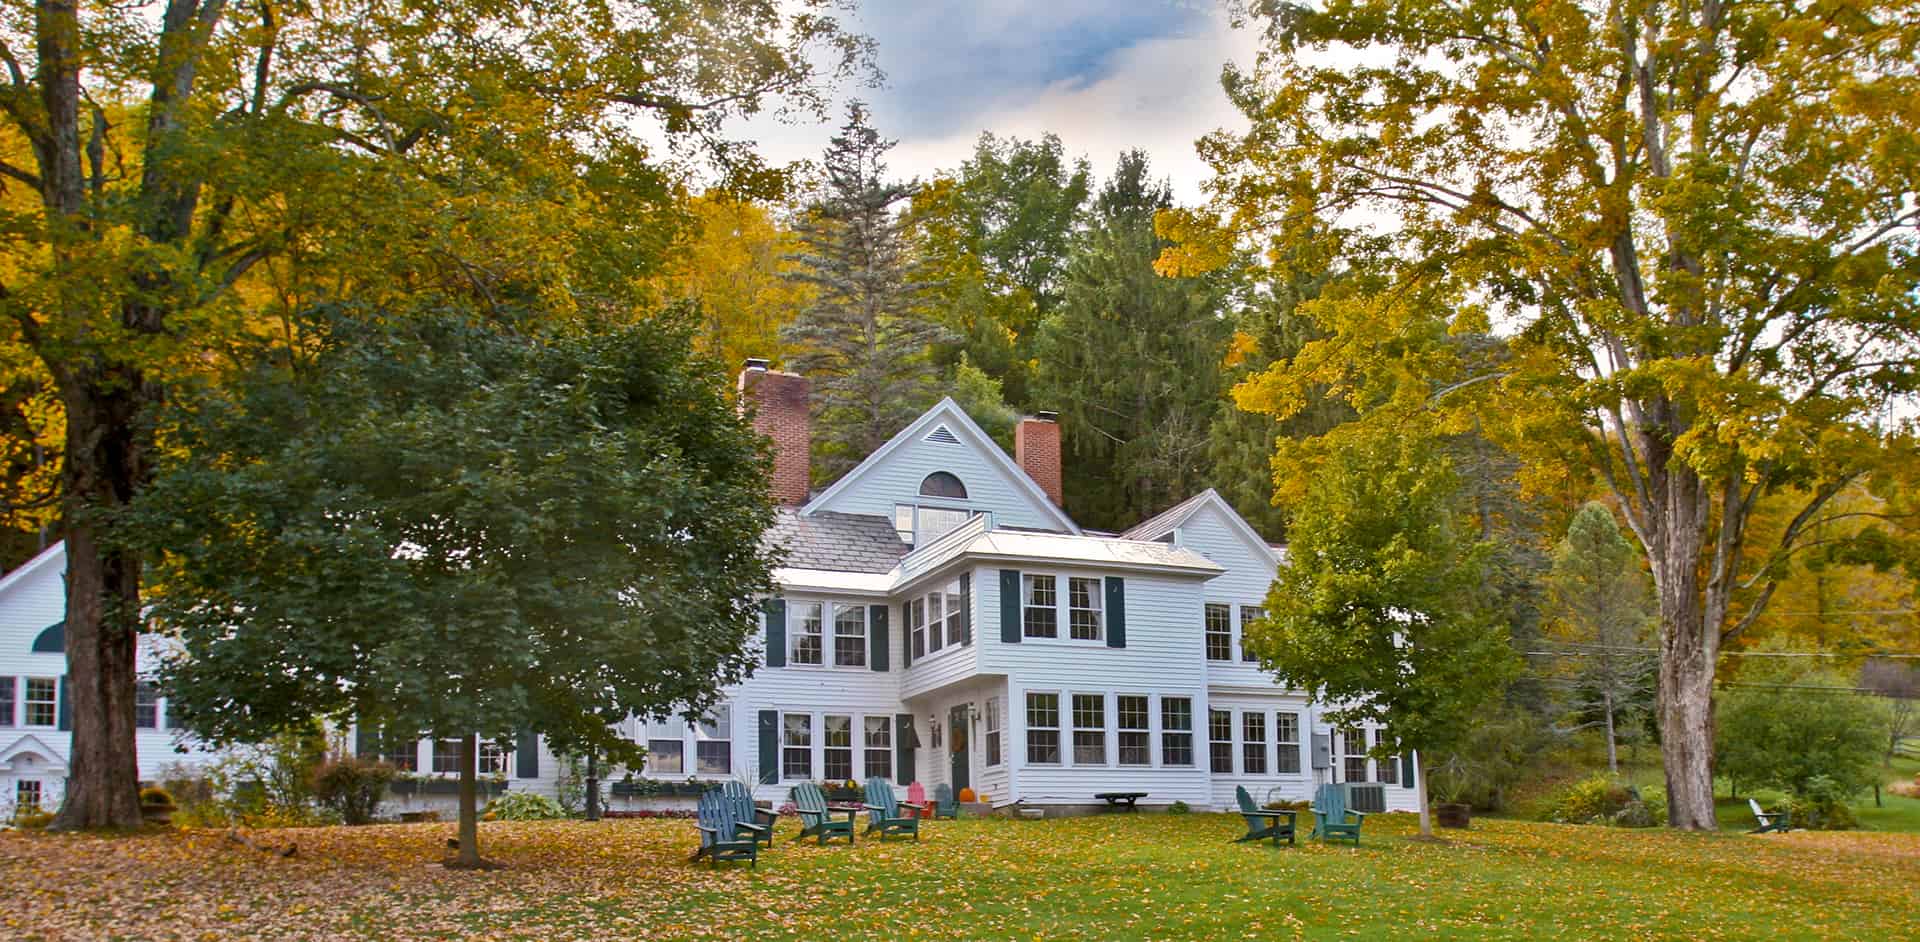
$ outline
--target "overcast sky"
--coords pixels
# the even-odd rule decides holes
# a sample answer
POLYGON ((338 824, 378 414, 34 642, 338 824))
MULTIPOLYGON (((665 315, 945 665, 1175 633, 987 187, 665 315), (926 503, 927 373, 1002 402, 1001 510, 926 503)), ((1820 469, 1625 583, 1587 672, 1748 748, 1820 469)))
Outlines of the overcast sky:
MULTIPOLYGON (((875 38, 886 83, 880 89, 850 88, 843 95, 868 100, 877 130, 899 142, 889 161, 896 176, 926 178, 936 169, 958 167, 982 131, 1034 140, 1048 131, 1060 135, 1068 155, 1088 157, 1103 178, 1121 150, 1136 146, 1149 152, 1157 175, 1171 178, 1179 200, 1197 203, 1207 170, 1194 152, 1193 142, 1208 130, 1245 127, 1218 85, 1225 61, 1250 62, 1255 38, 1229 27, 1222 4, 1212 0, 865 0, 852 26, 875 38)), ((779 163, 818 157, 845 114, 841 108, 833 121, 813 126, 755 122, 738 131, 758 141, 762 155, 779 163)))

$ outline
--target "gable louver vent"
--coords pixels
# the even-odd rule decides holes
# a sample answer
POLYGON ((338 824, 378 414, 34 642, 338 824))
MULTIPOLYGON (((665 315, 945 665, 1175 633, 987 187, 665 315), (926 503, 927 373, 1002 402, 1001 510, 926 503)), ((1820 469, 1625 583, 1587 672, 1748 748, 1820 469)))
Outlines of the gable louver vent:
POLYGON ((941 424, 925 437, 926 441, 948 444, 960 444, 959 440, 947 426, 941 424))

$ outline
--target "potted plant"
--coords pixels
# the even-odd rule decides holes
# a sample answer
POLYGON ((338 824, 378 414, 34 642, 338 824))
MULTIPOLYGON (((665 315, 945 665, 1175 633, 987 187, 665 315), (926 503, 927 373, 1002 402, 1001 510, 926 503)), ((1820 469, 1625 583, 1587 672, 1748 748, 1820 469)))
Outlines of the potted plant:
POLYGON ((143 821, 148 824, 171 825, 171 815, 178 809, 172 797, 165 789, 155 786, 149 786, 142 789, 139 794, 143 821))
POLYGON ((1459 756, 1454 755, 1429 773, 1436 822, 1442 828, 1467 829, 1470 825, 1472 806, 1464 800, 1468 791, 1471 771, 1459 756))

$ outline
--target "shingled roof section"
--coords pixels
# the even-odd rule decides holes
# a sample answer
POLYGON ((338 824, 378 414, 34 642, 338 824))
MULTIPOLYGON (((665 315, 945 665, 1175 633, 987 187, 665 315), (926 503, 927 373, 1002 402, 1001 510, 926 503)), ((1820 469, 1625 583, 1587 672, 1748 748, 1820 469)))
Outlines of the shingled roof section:
POLYGON ((886 573, 911 549, 901 541, 891 521, 881 516, 827 512, 820 512, 805 516, 789 510, 778 510, 773 526, 766 533, 767 542, 786 549, 786 566, 794 568, 866 573, 886 573))

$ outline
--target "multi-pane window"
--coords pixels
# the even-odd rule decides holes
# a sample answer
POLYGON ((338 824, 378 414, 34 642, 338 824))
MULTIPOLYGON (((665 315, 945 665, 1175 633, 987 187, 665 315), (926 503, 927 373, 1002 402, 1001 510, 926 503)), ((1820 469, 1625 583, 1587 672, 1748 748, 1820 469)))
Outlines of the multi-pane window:
POLYGON ((813 665, 823 665, 823 602, 799 602, 792 606, 796 616, 790 641, 790 662, 794 664, 813 665))
POLYGON ((1026 718, 1027 762, 1034 764, 1057 764, 1061 761, 1060 750, 1060 734, 1059 695, 1050 693, 1027 693, 1026 698, 1026 718))
MULTIPOLYGON (((1399 784, 1399 756, 1390 756, 1376 761, 1377 774, 1376 781, 1386 784, 1399 784)), ((1377 745, 1379 733, 1376 729, 1375 736, 1377 745)))
POLYGON ((1100 765, 1106 763, 1105 696, 1101 694, 1074 694, 1071 698, 1073 728, 1073 762, 1077 765, 1100 765))
POLYGON ((417 740, 402 737, 398 734, 383 731, 380 738, 383 744, 382 761, 404 772, 418 772, 419 744, 417 740))
POLYGON ((507 774, 509 750, 497 741, 483 741, 478 744, 477 755, 477 774, 481 776, 503 777, 507 774))
POLYGON ((892 773, 892 736, 889 718, 884 716, 863 717, 864 729, 864 777, 889 777, 892 773))
POLYGON ((1192 725, 1193 720, 1191 699, 1184 697, 1161 697, 1162 753, 1161 761, 1164 766, 1192 766, 1194 761, 1192 725))
POLYGON ((912 656, 916 660, 924 656, 927 650, 926 635, 925 602, 923 598, 916 597, 910 600, 905 607, 911 640, 912 656))
POLYGON ((1103 622, 1101 582, 1098 578, 1071 577, 1068 581, 1069 591, 1069 637, 1076 640, 1101 640, 1103 636, 1103 622))
POLYGON ((1264 613, 1262 608, 1255 606, 1241 606, 1239 610, 1241 627, 1241 646, 1242 660, 1248 662, 1258 661, 1255 655, 1246 645, 1246 631, 1248 626, 1263 617, 1264 613))
POLYGON ((1209 710, 1209 727, 1210 769, 1214 774, 1232 774, 1234 770, 1232 712, 1227 710, 1209 710))
POLYGON ((1242 731, 1243 735, 1242 750, 1243 773, 1250 775, 1267 774, 1266 714, 1258 711, 1243 711, 1242 716, 1242 731))
POLYGON ((947 624, 946 636, 948 644, 955 645, 961 644, 963 640, 962 622, 966 614, 962 607, 959 580, 955 579, 948 582, 944 589, 946 600, 945 608, 947 624))
POLYGON ((11 676, 0 677, 0 727, 13 727, 15 723, 15 678, 11 676))
POLYGON ((812 759, 813 734, 812 716, 808 714, 782 714, 782 778, 789 780, 809 780, 813 778, 812 759))
POLYGON ((1275 716, 1276 750, 1275 772, 1285 774, 1298 774, 1301 770, 1300 731, 1299 714, 1291 712, 1276 712, 1275 716))
POLYGON ((926 595, 926 612, 928 641, 927 645, 929 653, 937 652, 944 644, 943 634, 944 620, 944 594, 937 591, 926 595))
POLYGON ((1116 703, 1118 764, 1122 765, 1145 766, 1151 765, 1149 697, 1142 695, 1117 695, 1116 703))
POLYGON ((648 729, 646 771, 651 774, 682 774, 686 771, 684 750, 685 722, 675 716, 649 723, 648 729))
POLYGON ((1344 756, 1344 780, 1350 782, 1368 782, 1366 734, 1364 730, 1349 730, 1342 733, 1342 752, 1344 756))
POLYGON ((135 715, 136 728, 145 729, 157 729, 159 725, 159 696, 157 686, 149 681, 136 682, 135 715))
POLYGON ((42 783, 37 780, 22 779, 16 782, 15 811, 16 815, 40 812, 43 806, 43 798, 42 783))
POLYGON ((1025 638, 1057 638, 1057 579, 1052 575, 1023 575, 1024 588, 1023 631, 1025 638))
POLYGON ((438 739, 434 741, 432 755, 432 771, 436 774, 459 774, 461 770, 461 740, 438 739))
POLYGON ((1205 605, 1205 640, 1206 656, 1208 660, 1226 661, 1231 659, 1232 638, 1231 617, 1231 610, 1228 605, 1210 603, 1205 605))
POLYGON ((824 778, 829 781, 844 781, 853 778, 853 748, 852 717, 843 715, 826 715, 824 719, 824 778))
POLYGON ((989 698, 986 703, 986 737, 985 746, 987 766, 999 766, 1002 761, 1002 734, 1000 710, 1000 702, 998 698, 989 698))
POLYGON ((53 678, 36 678, 30 677, 25 679, 24 702, 24 725, 52 727, 57 723, 58 681, 53 678))
POLYGON ((867 663, 867 608, 863 605, 842 605, 834 605, 834 664, 839 667, 865 667, 867 663))
POLYGON ((731 775, 731 758, 732 752, 730 706, 723 704, 715 707, 710 716, 701 720, 697 727, 696 756, 696 772, 705 775, 731 775))

